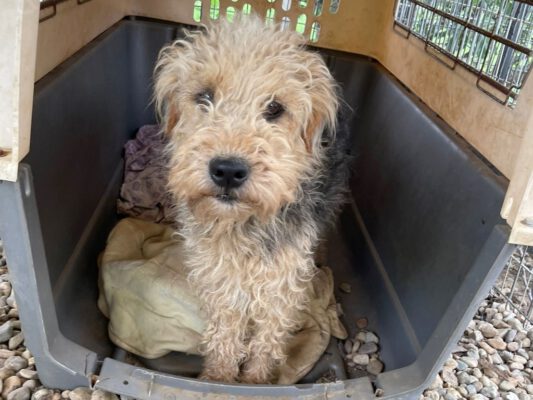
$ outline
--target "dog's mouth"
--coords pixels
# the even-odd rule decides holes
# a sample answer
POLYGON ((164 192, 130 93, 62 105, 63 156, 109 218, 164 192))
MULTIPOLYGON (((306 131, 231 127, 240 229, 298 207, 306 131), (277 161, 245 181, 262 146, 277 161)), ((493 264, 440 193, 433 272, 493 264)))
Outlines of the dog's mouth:
POLYGON ((219 193, 221 194, 216 194, 214 197, 219 201, 223 203, 230 204, 238 201, 237 196, 231 193, 219 193))

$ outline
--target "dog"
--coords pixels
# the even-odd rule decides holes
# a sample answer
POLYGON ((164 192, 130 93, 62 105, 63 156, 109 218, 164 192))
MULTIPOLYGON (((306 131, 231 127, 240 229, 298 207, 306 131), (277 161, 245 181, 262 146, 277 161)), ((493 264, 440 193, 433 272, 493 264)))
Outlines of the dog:
POLYGON ((275 367, 286 360, 285 343, 298 328, 301 314, 306 308, 310 283, 317 269, 314 254, 319 242, 343 201, 348 174, 347 131, 339 127, 338 116, 341 103, 338 86, 321 56, 305 47, 305 39, 300 34, 264 23, 259 17, 241 15, 231 22, 221 20, 199 30, 187 32, 185 37, 161 49, 155 69, 154 98, 161 124, 169 139, 168 155, 170 160, 168 187, 175 200, 180 234, 184 239, 185 262, 189 270, 189 281, 203 302, 208 321, 201 348, 205 363, 200 379, 225 382, 270 383, 275 379, 275 367))

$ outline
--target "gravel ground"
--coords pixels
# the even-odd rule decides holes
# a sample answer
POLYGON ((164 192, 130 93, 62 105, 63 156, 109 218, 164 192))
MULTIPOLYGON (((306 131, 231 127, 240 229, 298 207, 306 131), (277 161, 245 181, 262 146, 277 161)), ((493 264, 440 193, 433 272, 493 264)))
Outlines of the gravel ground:
MULTIPOLYGON (((475 400, 495 399, 516 400, 528 400, 533 393, 533 329, 528 329, 524 318, 509 310, 501 296, 491 295, 481 305, 475 317, 470 323, 464 335, 431 386, 425 391, 421 399, 442 400, 452 400, 464 398, 475 400)), ((35 369, 35 360, 25 346, 16 304, 0 242, 0 391, 2 400, 57 400, 61 399, 80 400, 119 400, 116 395, 97 390, 93 391, 87 388, 80 388, 70 391, 62 391, 46 388, 39 381, 38 373, 35 369)), ((366 320, 358 321, 361 332, 347 344, 346 353, 351 355, 350 366, 357 370, 379 373, 383 366, 379 360, 377 350, 371 347, 380 340, 371 332, 365 331, 366 320), (355 354, 369 354, 359 357, 354 358, 355 354), (368 347, 361 353, 360 346, 368 347)))

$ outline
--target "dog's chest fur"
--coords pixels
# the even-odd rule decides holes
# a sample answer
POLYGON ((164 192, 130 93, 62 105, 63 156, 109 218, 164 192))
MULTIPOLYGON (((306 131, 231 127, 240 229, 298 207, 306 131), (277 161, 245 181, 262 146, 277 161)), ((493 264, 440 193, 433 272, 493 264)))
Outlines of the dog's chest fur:
POLYGON ((316 241, 316 230, 314 226, 305 226, 300 223, 299 229, 289 229, 293 233, 291 240, 286 240, 287 226, 282 228, 273 226, 280 221, 267 225, 250 223, 237 226, 228 223, 214 224, 207 228, 194 222, 193 217, 184 213, 187 228, 184 233, 187 252, 187 264, 190 269, 191 283, 202 299, 209 314, 211 307, 226 308, 242 315, 243 318, 254 320, 277 308, 291 307, 295 310, 304 308, 306 304, 307 290, 315 271, 313 259, 313 247, 316 241))

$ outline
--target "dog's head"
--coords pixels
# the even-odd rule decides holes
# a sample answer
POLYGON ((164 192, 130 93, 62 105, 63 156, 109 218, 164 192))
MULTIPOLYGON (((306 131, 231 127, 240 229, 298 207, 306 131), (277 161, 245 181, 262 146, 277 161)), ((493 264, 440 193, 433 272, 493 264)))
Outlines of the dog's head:
POLYGON ((309 177, 320 161, 324 151, 321 141, 324 130, 334 132, 338 103, 335 83, 321 56, 305 49, 303 37, 295 32, 281 30, 275 26, 266 26, 257 16, 240 16, 232 23, 222 20, 201 31, 189 32, 184 38, 161 50, 155 72, 155 99, 162 123, 171 143, 169 188, 179 202, 186 205, 196 217, 202 220, 227 219, 242 221, 254 216, 264 220, 276 215, 283 206, 297 200, 302 182, 309 177))

